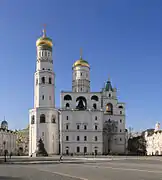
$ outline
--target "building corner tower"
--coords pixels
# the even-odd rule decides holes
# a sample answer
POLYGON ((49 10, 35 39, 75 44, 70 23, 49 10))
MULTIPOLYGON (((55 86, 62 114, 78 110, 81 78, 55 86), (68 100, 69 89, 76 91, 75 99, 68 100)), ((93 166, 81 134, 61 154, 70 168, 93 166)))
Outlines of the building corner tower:
POLYGON ((36 42, 37 52, 36 71, 34 77, 34 108, 29 111, 29 156, 34 155, 36 155, 38 140, 42 139, 45 148, 48 154, 58 154, 59 152, 58 122, 58 111, 55 107, 55 75, 53 70, 52 47, 53 46, 52 39, 46 36, 46 31, 44 28, 42 37, 39 38, 36 42))

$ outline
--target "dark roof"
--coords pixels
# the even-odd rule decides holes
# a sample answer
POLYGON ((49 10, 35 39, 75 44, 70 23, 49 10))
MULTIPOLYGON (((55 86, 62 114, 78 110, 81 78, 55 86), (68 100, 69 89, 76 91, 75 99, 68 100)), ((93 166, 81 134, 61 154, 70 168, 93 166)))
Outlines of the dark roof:
POLYGON ((4 131, 12 133, 16 133, 14 131, 2 128, 0 128, 0 131, 4 131))
POLYGON ((110 80, 108 80, 105 86, 105 91, 113 91, 113 90, 110 80))

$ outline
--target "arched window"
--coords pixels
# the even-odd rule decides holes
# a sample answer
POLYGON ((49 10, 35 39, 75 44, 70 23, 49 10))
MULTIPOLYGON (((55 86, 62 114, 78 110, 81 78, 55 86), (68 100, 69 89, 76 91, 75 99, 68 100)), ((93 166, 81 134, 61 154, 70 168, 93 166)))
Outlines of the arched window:
POLYGON ((87 147, 84 147, 84 153, 87 153, 87 147))
POLYGON ((52 115, 51 121, 52 123, 56 123, 56 119, 55 115, 52 115))
POLYGON ((97 106, 95 102, 93 105, 94 110, 95 109, 97 109, 97 106))
POLYGON ((66 108, 69 108, 70 107, 69 103, 66 103, 66 108))
POLYGON ((42 77, 41 80, 44 85, 45 83, 45 77, 42 77))
POLYGON ((53 78, 49 77, 49 84, 52 84, 52 79, 53 78))
POLYGON ((106 106, 106 112, 111 115, 113 114, 113 105, 110 103, 109 102, 106 106))
POLYGON ((85 97, 81 96, 79 96, 76 100, 76 109, 80 110, 84 110, 87 109, 87 102, 85 97))
POLYGON ((98 96, 94 95, 91 97, 91 101, 92 100, 98 101, 98 96))
POLYGON ((65 95, 64 98, 64 100, 69 100, 67 101, 72 100, 72 97, 69 95, 65 95))
POLYGON ((77 153, 81 152, 80 151, 80 147, 77 147, 77 153))
POLYGON ((118 108, 123 109, 123 106, 119 106, 118 108))
POLYGON ((46 115, 42 114, 40 116, 40 123, 45 123, 45 116, 46 115))
POLYGON ((33 114, 31 117, 31 124, 35 124, 35 116, 33 114))

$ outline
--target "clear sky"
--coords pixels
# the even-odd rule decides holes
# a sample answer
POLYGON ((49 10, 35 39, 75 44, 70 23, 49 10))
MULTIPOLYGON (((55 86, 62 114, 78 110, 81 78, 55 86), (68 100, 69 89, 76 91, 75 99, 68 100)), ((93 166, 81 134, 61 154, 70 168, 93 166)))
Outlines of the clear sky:
POLYGON ((126 103, 126 123, 128 128, 130 126, 137 130, 153 127, 156 121, 162 122, 162 24, 162 0, 137 0, 133 1, 129 0, 25 0, 0 0, 0 65, 1 69, 0 74, 1 78, 0 91, 0 118, 2 121, 5 115, 9 124, 9 128, 22 128, 27 126, 28 122, 28 109, 33 108, 33 84, 36 60, 36 50, 35 43, 37 39, 41 34, 43 24, 47 24, 47 35, 51 37, 55 44, 53 52, 54 64, 54 68, 56 75, 56 106, 59 107, 60 101, 60 90, 71 90, 72 78, 72 65, 79 57, 79 48, 83 47, 83 58, 89 62, 91 66, 91 91, 100 91, 109 75, 113 85, 117 87, 119 100, 126 103))

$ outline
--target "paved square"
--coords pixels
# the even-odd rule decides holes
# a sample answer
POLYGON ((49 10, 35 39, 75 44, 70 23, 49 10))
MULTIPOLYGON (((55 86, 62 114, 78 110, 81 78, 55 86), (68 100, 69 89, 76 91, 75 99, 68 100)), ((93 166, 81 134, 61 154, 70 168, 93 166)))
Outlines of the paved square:
POLYGON ((128 158, 124 158, 120 157, 118 158, 108 159, 105 161, 98 160, 92 161, 87 160, 81 161, 66 161, 62 163, 44 164, 23 165, 13 164, 0 164, 0 180, 10 180, 14 179, 21 180, 75 180, 162 180, 162 157, 142 157, 138 158, 136 157, 128 158))

